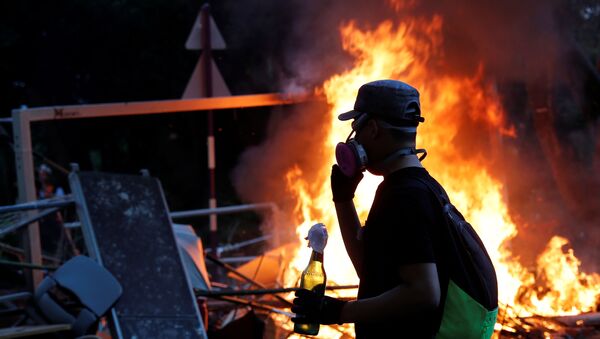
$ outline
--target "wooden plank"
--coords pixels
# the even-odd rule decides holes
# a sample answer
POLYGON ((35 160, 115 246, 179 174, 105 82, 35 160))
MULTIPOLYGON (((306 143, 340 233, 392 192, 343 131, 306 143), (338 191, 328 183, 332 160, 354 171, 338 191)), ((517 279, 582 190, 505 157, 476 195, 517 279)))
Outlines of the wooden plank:
POLYGON ((569 327, 584 326, 600 326, 600 312, 596 312, 592 313, 586 313, 577 315, 567 316, 561 316, 553 317, 553 319, 562 323, 569 327))
MULTIPOLYGON (((30 123, 26 116, 12 112, 14 140, 15 159, 18 187, 18 202, 23 203, 33 201, 37 198, 36 194, 34 168, 34 163, 32 155, 32 143, 30 127, 30 123)), ((25 251, 25 257, 26 261, 35 265, 42 265, 42 256, 40 234, 38 222, 33 222, 27 226, 26 231, 22 233, 22 241, 25 251)), ((25 276, 28 287, 32 292, 38 286, 43 277, 42 272, 38 270, 25 270, 25 276)), ((31 211, 28 215, 31 216, 31 211)))
POLYGON ((266 106, 285 105, 305 102, 313 98, 306 95, 293 95, 277 93, 244 95, 177 100, 165 100, 138 102, 110 103, 102 104, 57 106, 19 109, 13 110, 13 120, 26 115, 28 122, 51 120, 73 119, 116 116, 139 115, 193 111, 217 110, 266 106))

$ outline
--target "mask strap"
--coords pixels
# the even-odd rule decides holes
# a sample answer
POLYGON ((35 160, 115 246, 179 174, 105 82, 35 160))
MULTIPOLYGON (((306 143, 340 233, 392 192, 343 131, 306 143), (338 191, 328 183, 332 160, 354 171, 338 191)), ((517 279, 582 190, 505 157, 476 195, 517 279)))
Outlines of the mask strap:
POLYGON ((425 159, 427 155, 427 153, 426 149, 414 149, 414 153, 415 155, 421 153, 423 153, 423 155, 419 157, 419 161, 421 161, 425 159))
POLYGON ((349 134, 346 140, 346 144, 347 143, 351 140, 352 136, 355 132, 355 130, 352 130, 349 134))
POLYGON ((376 166, 371 165, 374 167, 380 168, 386 165, 396 159, 402 156, 416 155, 422 153, 424 154, 420 157, 419 156, 419 161, 421 161, 426 157, 427 153, 428 152, 424 149, 417 149, 409 147, 405 148, 403 148, 399 149, 388 156, 385 159, 375 165, 376 166))

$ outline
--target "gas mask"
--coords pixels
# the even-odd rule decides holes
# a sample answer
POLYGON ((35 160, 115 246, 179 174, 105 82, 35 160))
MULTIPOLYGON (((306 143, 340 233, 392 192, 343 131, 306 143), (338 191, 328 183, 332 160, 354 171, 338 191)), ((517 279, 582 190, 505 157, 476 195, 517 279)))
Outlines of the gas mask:
MULTIPOLYGON (((410 147, 405 148, 401 148, 393 152, 384 159, 378 163, 370 164, 367 154, 363 146, 352 136, 364 126, 370 117, 366 114, 362 114, 352 122, 352 130, 345 142, 338 143, 335 151, 337 164, 344 175, 348 177, 352 177, 366 170, 367 165, 374 171, 380 171, 393 161, 402 156, 415 155, 420 153, 424 154, 418 159, 421 161, 426 157, 427 153, 425 149, 418 149, 410 147)), ((394 129, 409 133, 416 133, 416 127, 407 127, 395 126, 382 121, 377 121, 382 128, 394 129)))

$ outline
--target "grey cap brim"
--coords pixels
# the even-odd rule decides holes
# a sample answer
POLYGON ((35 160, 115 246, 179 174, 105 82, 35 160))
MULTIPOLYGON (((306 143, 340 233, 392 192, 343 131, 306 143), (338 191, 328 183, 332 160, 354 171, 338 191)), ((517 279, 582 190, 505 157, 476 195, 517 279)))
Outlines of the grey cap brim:
POLYGON ((352 110, 338 115, 338 119, 342 121, 344 121, 356 118, 357 117, 364 113, 354 110, 352 110))

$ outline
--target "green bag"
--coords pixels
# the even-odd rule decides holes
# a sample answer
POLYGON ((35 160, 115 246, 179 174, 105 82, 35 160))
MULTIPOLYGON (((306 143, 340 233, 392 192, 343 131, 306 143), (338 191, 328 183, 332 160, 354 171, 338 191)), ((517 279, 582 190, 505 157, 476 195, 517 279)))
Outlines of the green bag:
POLYGON ((488 310, 472 298, 450 279, 444 308, 442 320, 440 328, 436 336, 439 339, 489 339, 493 333, 498 311, 497 308, 491 311, 488 310))
POLYGON ((425 179, 417 177, 414 178, 423 183, 434 193, 442 208, 447 224, 448 237, 456 255, 449 258, 451 270, 449 274, 449 281, 440 328, 436 338, 449 339, 489 339, 493 333, 498 311, 498 302, 497 279, 492 262, 481 240, 473 228, 451 202, 443 188, 431 177, 425 179))

